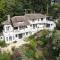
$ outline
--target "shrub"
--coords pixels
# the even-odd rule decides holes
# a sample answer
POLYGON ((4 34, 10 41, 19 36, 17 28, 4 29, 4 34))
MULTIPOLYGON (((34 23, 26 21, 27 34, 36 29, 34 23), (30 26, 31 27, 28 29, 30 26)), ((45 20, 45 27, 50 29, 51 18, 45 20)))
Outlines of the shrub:
POLYGON ((0 60, 10 60, 10 54, 6 53, 0 53, 0 60))
POLYGON ((32 58, 35 54, 33 50, 28 50, 25 52, 25 56, 29 57, 27 58, 32 58))
POLYGON ((1 41, 0 39, 0 45, 1 47, 5 47, 6 45, 5 41, 1 41))

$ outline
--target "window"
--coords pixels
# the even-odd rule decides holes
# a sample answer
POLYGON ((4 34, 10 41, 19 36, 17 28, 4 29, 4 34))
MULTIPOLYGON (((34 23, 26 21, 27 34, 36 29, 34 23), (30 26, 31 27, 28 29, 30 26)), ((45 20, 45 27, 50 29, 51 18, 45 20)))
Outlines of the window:
POLYGON ((27 26, 24 27, 27 28, 27 26))
POLYGON ((15 30, 19 28, 18 27, 14 27, 15 30))
POLYGON ((9 27, 11 26, 6 27, 7 30, 9 30, 9 27))
POLYGON ((52 23, 51 26, 53 25, 52 23))
POLYGON ((27 28, 27 26, 20 26, 19 28, 20 30, 23 29, 27 28))
POLYGON ((17 33, 15 36, 16 37, 18 37, 17 33))
POLYGON ((18 34, 19 39, 20 39, 24 36, 22 34, 18 34))
POLYGON ((12 40, 12 36, 9 36, 9 40, 12 40))
POLYGON ((46 20, 49 20, 49 17, 46 17, 46 20))
POLYGON ((27 26, 23 26, 23 28, 27 28, 27 26))
POLYGON ((2 36, 1 39, 3 39, 2 36))
POLYGON ((44 18, 41 18, 41 22, 43 19, 44 18))
POLYGON ((46 23, 43 23, 44 26, 46 23))
POLYGON ((37 28, 37 24, 33 24, 33 28, 37 28))
POLYGON ((6 37, 7 42, 8 41, 8 37, 6 37))
POLYGON ((26 35, 28 35, 28 32, 26 32, 26 35))
POLYGON ((25 34, 26 33, 23 33, 23 37, 25 34))
POLYGON ((50 24, 46 24, 46 27, 50 27, 50 24))

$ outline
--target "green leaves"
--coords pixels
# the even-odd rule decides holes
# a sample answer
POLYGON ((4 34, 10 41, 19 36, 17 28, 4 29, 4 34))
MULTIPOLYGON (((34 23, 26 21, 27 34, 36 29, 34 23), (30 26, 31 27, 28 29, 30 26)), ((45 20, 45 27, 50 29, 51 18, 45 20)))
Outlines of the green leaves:
POLYGON ((4 54, 0 53, 0 60, 10 60, 10 55, 7 53, 2 53, 4 54))
POLYGON ((56 28, 60 30, 60 16, 57 20, 56 24, 56 28))
POLYGON ((4 10, 6 5, 4 0, 0 0, 0 10, 4 10))
POLYGON ((28 11, 32 12, 34 11, 37 12, 41 13, 39 12, 46 13, 47 2, 49 4, 50 4, 50 0, 45 0, 47 1, 41 0, 0 0, 0 22, 5 21, 7 17, 5 16, 9 14, 12 16, 20 15, 24 15, 25 13, 25 11, 23 10, 28 9, 26 10, 31 9, 28 11))
POLYGON ((31 39, 30 44, 33 49, 35 49, 37 45, 36 41, 32 40, 31 39))
POLYGON ((30 58, 32 58, 34 55, 34 51, 32 50, 27 50, 25 53, 26 56, 30 58))
POLYGON ((0 45, 1 47, 5 47, 6 45, 5 41, 0 41, 0 45))

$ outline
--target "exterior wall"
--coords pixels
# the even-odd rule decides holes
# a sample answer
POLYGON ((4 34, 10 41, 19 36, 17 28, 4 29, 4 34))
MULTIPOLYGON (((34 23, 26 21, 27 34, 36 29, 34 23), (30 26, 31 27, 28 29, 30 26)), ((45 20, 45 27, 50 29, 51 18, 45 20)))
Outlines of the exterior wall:
POLYGON ((13 27, 10 25, 4 25, 3 29, 4 27, 4 32, 9 32, 13 31, 13 27))
POLYGON ((14 35, 13 32, 13 27, 10 25, 4 25, 3 29, 4 28, 3 32, 4 38, 4 39, 6 42, 7 43, 8 43, 14 40, 13 38, 12 38, 12 40, 9 40, 9 36, 12 36, 13 37, 14 35))
POLYGON ((42 23, 46 21, 46 18, 43 18, 43 20, 40 19, 32 20, 29 21, 31 25, 32 24, 42 23))
POLYGON ((46 18, 44 18, 42 21, 41 19, 34 20, 32 21, 32 20, 29 20, 30 23, 30 25, 27 25, 27 28, 24 29, 19 29, 19 26, 17 30, 14 30, 13 27, 11 25, 4 25, 4 30, 3 30, 3 33, 6 43, 10 43, 14 41, 18 41, 18 40, 21 40, 23 38, 27 37, 27 36, 31 35, 37 32, 37 31, 45 29, 54 30, 54 27, 56 27, 55 23, 53 21, 48 21, 48 20, 46 20, 46 18), (46 24, 50 24, 50 27, 46 27, 46 24), (22 37, 21 39, 19 39, 19 33, 22 37), (35 23, 36 25, 35 27, 33 27, 35 23), (9 27, 7 28, 7 27, 9 27), (9 29, 8 29, 9 28, 9 29))

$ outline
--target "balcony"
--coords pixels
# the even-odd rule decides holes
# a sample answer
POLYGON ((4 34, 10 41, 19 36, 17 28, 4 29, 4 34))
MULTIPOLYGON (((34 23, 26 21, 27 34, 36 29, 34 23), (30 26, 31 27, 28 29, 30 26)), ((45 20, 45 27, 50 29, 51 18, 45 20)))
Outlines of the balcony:
POLYGON ((13 30, 15 31, 13 32, 18 34, 19 33, 23 33, 28 32, 33 30, 29 28, 25 28, 23 29, 19 29, 13 30))

